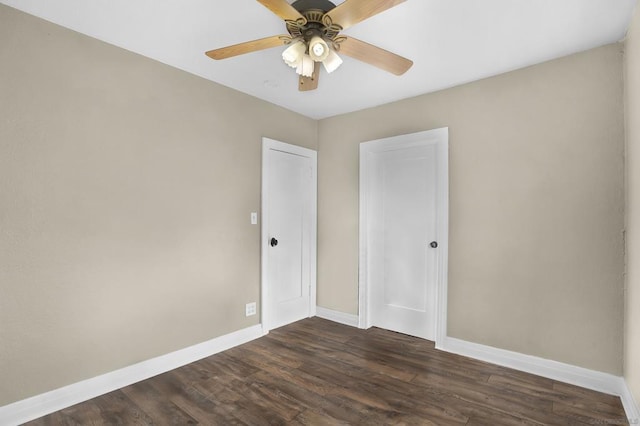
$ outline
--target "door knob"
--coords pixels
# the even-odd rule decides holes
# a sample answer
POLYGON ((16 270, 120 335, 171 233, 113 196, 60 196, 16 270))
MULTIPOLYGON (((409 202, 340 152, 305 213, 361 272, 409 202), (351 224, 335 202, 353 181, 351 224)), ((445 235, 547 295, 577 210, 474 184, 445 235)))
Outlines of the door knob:
POLYGON ((436 248, 438 247, 438 243, 436 241, 432 241, 430 244, 431 249, 432 248, 436 248))
POLYGON ((278 242, 279 241, 275 238, 271 238, 270 243, 271 247, 273 247, 277 246, 278 242))

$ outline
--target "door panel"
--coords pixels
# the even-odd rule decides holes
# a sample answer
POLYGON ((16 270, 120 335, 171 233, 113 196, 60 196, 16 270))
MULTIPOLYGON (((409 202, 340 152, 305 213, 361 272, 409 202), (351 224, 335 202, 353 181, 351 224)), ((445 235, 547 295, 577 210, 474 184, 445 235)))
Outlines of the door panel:
POLYGON ((304 189, 308 184, 309 172, 306 159, 285 152, 271 150, 269 154, 271 163, 269 184, 270 202, 271 207, 268 226, 271 238, 276 238, 277 242, 276 246, 269 245, 270 269, 270 281, 273 285, 271 294, 273 303, 277 304, 289 301, 298 301, 304 305, 305 313, 308 303, 308 280, 304 279, 302 271, 302 248, 304 243, 302 230, 304 226, 306 195, 304 189))
POLYGON ((441 130, 374 141, 362 144, 361 177, 362 210, 361 242, 366 245, 364 249, 364 271, 361 275, 361 288, 364 292, 364 302, 365 320, 363 327, 376 326, 432 340, 436 338, 437 300, 439 279, 446 276, 438 266, 443 257, 438 255, 443 246, 431 247, 430 243, 441 237, 446 239, 446 232, 440 228, 444 205, 441 183, 446 182, 441 173, 446 165, 446 132, 441 130))
POLYGON ((432 277, 428 276, 427 264, 433 257, 427 243, 435 237, 435 193, 434 189, 435 179, 434 161, 435 157, 435 146, 429 146, 379 154, 382 171, 382 207, 384 262, 384 305, 426 312, 433 295, 427 290, 433 288, 432 277))
POLYGON ((315 266, 315 234, 315 152, 291 145, 265 139, 263 155, 263 322, 268 330, 311 316, 315 312, 310 305, 315 303, 315 266))
POLYGON ((436 238, 435 185, 437 158, 435 145, 428 145, 374 153, 374 172, 378 186, 372 197, 376 207, 371 214, 378 242, 372 249, 378 272, 372 278, 372 325, 429 339, 434 339, 435 280, 435 268, 433 251, 428 243, 436 238))

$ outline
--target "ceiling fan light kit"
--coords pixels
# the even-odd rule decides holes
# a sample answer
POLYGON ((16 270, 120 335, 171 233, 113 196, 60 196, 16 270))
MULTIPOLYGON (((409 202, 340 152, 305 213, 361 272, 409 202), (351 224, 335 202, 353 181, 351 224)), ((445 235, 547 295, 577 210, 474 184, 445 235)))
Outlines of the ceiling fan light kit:
POLYGON ((339 34, 345 29, 397 5, 407 0, 346 0, 338 6, 327 0, 297 0, 290 4, 285 0, 256 0, 284 20, 289 34, 269 37, 209 51, 205 54, 213 59, 223 59, 247 53, 283 45, 290 45, 282 52, 282 58, 287 65, 295 69, 299 77, 299 90, 306 91, 317 88, 319 73, 316 63, 321 62, 328 73, 335 71, 343 62, 337 52, 344 54, 397 75, 402 75, 412 66, 413 62, 400 56, 354 38, 339 34))
POLYGON ((328 73, 335 71, 343 62, 341 58, 332 50, 329 47, 325 40, 318 36, 314 36, 307 45, 304 41, 300 40, 294 42, 283 52, 282 57, 285 63, 289 66, 296 69, 296 73, 305 77, 312 77, 316 62, 322 62, 328 73))

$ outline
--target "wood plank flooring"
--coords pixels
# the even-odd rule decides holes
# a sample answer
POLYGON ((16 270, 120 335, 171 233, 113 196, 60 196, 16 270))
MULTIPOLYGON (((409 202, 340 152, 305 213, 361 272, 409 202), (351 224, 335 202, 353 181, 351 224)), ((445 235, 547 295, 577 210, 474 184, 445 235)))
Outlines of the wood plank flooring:
POLYGON ((431 342, 376 328, 361 330, 317 318, 311 318, 271 331, 267 336, 183 367, 68 408, 29 423, 29 425, 184 425, 193 424, 216 425, 344 425, 595 425, 628 424, 619 398, 561 383, 551 380, 436 350, 431 342))

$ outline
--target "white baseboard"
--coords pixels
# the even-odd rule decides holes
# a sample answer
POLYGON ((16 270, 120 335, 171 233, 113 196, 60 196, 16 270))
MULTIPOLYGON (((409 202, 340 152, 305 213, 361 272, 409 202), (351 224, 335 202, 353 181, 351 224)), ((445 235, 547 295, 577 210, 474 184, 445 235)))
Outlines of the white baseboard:
POLYGON ((325 319, 346 325, 354 327, 358 327, 359 321, 358 316, 353 314, 349 314, 317 306, 316 311, 316 316, 325 319))
POLYGON ((211 340, 151 359, 99 376, 79 382, 10 404, 0 408, 0 425, 18 425, 73 405, 174 369, 258 338, 264 335, 262 325, 258 324, 211 340))
POLYGON ((622 393, 620 397, 630 424, 632 425, 636 424, 640 424, 640 408, 633 395, 627 385, 623 378, 622 383, 622 393))
POLYGON ((445 337, 442 342, 437 342, 436 348, 444 351, 461 355, 533 374, 544 377, 620 397, 630 424, 638 424, 640 420, 638 407, 623 377, 613 375, 563 363, 466 341, 450 337, 445 337))

